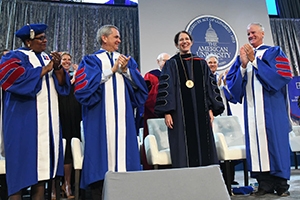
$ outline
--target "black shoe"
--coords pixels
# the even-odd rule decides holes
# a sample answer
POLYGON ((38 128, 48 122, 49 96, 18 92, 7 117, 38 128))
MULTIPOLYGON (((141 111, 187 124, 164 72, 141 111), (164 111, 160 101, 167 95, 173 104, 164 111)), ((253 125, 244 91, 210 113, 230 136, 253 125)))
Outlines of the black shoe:
POLYGON ((258 189, 257 191, 253 193, 255 196, 262 196, 266 194, 271 194, 274 192, 269 192, 263 189, 258 189))
POLYGON ((290 192, 287 190, 278 189, 276 192, 277 195, 282 197, 289 196, 290 196, 290 192))
POLYGON ((238 185, 240 184, 236 181, 233 181, 232 180, 231 185, 238 185))

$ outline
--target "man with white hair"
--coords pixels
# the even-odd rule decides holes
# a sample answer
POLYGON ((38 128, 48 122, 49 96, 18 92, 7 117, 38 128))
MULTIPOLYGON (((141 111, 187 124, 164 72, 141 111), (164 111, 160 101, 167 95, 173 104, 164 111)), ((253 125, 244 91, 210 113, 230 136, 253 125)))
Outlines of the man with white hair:
POLYGON ((274 190, 278 196, 289 196, 289 186, 287 182, 290 178, 290 161, 289 132, 292 131, 289 117, 287 85, 292 80, 292 74, 288 58, 282 51, 279 46, 268 46, 263 43, 264 36, 264 27, 259 23, 250 23, 247 27, 247 32, 249 44, 243 45, 240 50, 240 54, 228 73, 226 79, 230 92, 239 103, 244 102, 245 135, 246 139, 246 152, 248 164, 248 168, 251 172, 251 177, 256 178, 259 184, 258 189, 255 195, 260 196, 269 193, 274 193, 274 190))
POLYGON ((157 62, 159 66, 159 67, 161 71, 166 61, 169 60, 170 56, 168 53, 163 53, 159 54, 157 58, 157 62))
MULTIPOLYGON (((219 61, 219 57, 215 54, 208 54, 205 59, 214 76, 215 76, 216 82, 220 91, 220 95, 221 95, 224 106, 224 112, 219 115, 223 116, 232 115, 231 108, 230 110, 229 100, 233 103, 237 103, 233 98, 229 91, 227 87, 226 80, 225 78, 228 71, 229 70, 227 70, 219 75, 217 72, 219 61)), ((237 161, 232 161, 234 162, 230 162, 230 180, 231 185, 236 185, 240 184, 238 182, 234 180, 235 178, 235 165, 239 164, 241 162, 237 161)), ((226 177, 227 177, 224 163, 220 163, 220 167, 221 167, 223 173, 223 177, 226 183, 226 177)))
MULTIPOLYGON (((218 76, 219 74, 217 73, 218 63, 219 65, 218 57, 217 55, 210 53, 212 54, 207 55, 205 59, 211 71, 214 75, 214 76, 218 76)), ((218 77, 216 77, 216 82, 218 79, 218 77)))
POLYGON ((228 72, 228 70, 226 70, 219 75, 219 73, 217 72, 219 61, 219 59, 217 55, 213 54, 208 54, 205 59, 208 65, 216 79, 216 84, 217 84, 220 91, 220 95, 221 95, 224 106, 224 112, 220 115, 223 116, 232 115, 231 109, 230 108, 229 101, 234 104, 237 103, 236 100, 234 100, 228 89, 226 82, 226 76, 228 72))

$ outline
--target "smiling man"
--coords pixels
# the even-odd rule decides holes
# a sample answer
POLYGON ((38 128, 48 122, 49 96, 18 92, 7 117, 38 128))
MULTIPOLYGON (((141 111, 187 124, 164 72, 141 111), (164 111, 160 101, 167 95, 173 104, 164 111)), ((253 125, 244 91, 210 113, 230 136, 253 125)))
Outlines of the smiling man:
POLYGON ((79 65, 76 75, 75 86, 75 96, 83 107, 83 120, 85 143, 83 166, 81 180, 81 187, 86 189, 89 185, 92 190, 92 198, 95 200, 101 199, 102 195, 103 180, 107 171, 114 171, 121 172, 139 170, 141 169, 139 149, 138 148, 133 108, 144 105, 147 98, 148 90, 144 80, 137 68, 137 63, 131 58, 117 52, 121 40, 119 32, 117 27, 112 25, 104 25, 97 31, 97 39, 101 46, 101 49, 93 54, 85 56, 79 65))
POLYGON ((286 56, 278 46, 272 47, 263 44, 264 32, 263 26, 259 23, 250 23, 247 28, 248 40, 250 44, 243 45, 240 50, 240 55, 228 73, 226 80, 230 91, 234 98, 240 103, 244 102, 244 109, 246 148, 248 167, 250 169, 252 177, 257 179, 259 185, 258 190, 255 195, 262 195, 275 192, 279 196, 285 196, 289 195, 287 181, 290 177, 290 162, 289 133, 291 129, 289 118, 287 90, 287 85, 292 77, 289 62, 286 56))

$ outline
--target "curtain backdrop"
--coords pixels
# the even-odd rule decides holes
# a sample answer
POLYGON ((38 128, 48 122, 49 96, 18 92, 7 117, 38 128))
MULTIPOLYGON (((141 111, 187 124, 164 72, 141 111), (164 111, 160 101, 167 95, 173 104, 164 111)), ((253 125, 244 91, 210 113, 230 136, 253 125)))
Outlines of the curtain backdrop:
MULTIPOLYGON (((0 16, 0 48, 16 49, 22 45, 20 39, 16 38, 14 32, 27 23, 45 23, 49 26, 46 33, 48 41, 47 53, 54 50, 61 51, 66 51, 70 52, 75 63, 79 63, 84 55, 92 53, 100 48, 96 41, 96 33, 99 27, 105 24, 113 24, 119 27, 122 42, 120 46, 119 52, 124 54, 131 55, 139 64, 139 34, 138 7, 126 7, 107 5, 52 2, 45 2, 21 0, 0 0, 0 16)), ((270 21, 274 43, 282 48, 289 58, 293 67, 294 75, 299 75, 299 70, 300 60, 299 56, 300 48, 300 19, 283 19, 271 18, 270 21)))
POLYGON ((22 0, 0 0, 1 7, 0 14, 0 48, 15 49, 22 46, 21 40, 14 35, 16 31, 28 23, 44 23, 48 25, 46 32, 48 42, 46 52, 49 53, 52 51, 68 51, 73 57, 73 63, 79 63, 83 56, 94 52, 101 47, 96 40, 96 34, 98 29, 103 25, 108 24, 112 24, 118 27, 121 35, 121 43, 119 49, 119 53, 132 56, 139 64, 139 32, 138 11, 138 7, 128 7, 108 5, 71 3, 51 2, 46 2, 22 0))
POLYGON ((299 54, 300 50, 300 19, 282 19, 271 18, 270 23, 274 44, 281 47, 290 60, 290 63, 292 67, 295 76, 299 75, 299 70, 300 58, 299 54))
POLYGON ((300 18, 300 1, 298 0, 276 0, 276 4, 278 8, 278 14, 280 18, 300 18))

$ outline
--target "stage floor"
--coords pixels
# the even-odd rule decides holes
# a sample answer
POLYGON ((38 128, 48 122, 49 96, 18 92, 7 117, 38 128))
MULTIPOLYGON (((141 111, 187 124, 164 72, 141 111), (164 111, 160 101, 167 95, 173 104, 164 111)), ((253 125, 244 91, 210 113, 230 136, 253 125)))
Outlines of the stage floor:
MULTIPOLYGON (((290 186, 290 196, 286 197, 280 197, 275 194, 267 194, 263 196, 258 197, 253 195, 235 195, 231 196, 231 200, 242 200, 247 199, 252 200, 250 199, 270 200, 282 199, 287 200, 296 200, 300 199, 300 169, 295 170, 293 166, 291 169, 291 178, 289 182, 290 186)), ((243 172, 242 170, 240 171, 236 171, 235 178, 236 182, 237 181, 241 187, 244 181, 243 172)), ((91 200, 91 197, 90 190, 86 190, 86 200, 91 200)), ((253 184, 253 186, 256 182, 256 179, 249 178, 249 184, 253 184)), ((25 195, 23 199, 28 200, 30 199, 29 196, 25 195)), ((66 198, 61 198, 61 200, 68 199, 66 198)), ((237 186, 232 186, 235 187, 237 186)))
MULTIPOLYGON (((275 194, 267 194, 260 197, 255 196, 251 195, 236 195, 231 197, 232 200, 249 199, 271 200, 279 199, 290 200, 296 200, 300 199, 300 169, 294 169, 294 166, 291 170, 291 178, 289 182, 290 186, 289 192, 290 190, 290 196, 286 197, 280 197, 275 194)), ((235 177, 236 181, 240 183, 241 185, 244 182, 243 171, 236 171, 235 177)), ((256 183, 256 179, 249 178, 249 184, 254 184, 256 183)))

